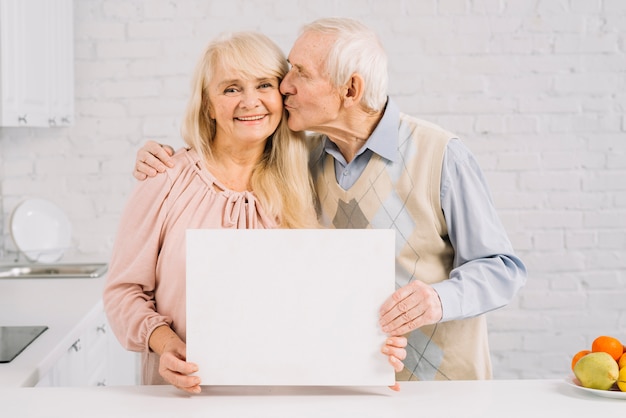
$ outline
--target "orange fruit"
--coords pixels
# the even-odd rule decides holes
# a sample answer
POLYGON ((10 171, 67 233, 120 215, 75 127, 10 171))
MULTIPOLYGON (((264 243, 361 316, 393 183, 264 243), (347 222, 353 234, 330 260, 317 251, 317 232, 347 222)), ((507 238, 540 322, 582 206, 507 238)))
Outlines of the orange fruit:
POLYGON ((618 366, 620 370, 626 367, 626 352, 621 355, 621 356, 618 360, 618 366))
POLYGON ((591 353, 591 351, 589 350, 581 350, 573 356, 571 364, 572 371, 574 368, 574 367, 578 360, 587 354, 591 353))
POLYGON ((592 346, 592 352, 605 352, 609 354, 617 361, 621 357, 624 352, 624 347, 621 342, 617 339, 613 337, 609 336, 599 336, 593 341, 592 346))

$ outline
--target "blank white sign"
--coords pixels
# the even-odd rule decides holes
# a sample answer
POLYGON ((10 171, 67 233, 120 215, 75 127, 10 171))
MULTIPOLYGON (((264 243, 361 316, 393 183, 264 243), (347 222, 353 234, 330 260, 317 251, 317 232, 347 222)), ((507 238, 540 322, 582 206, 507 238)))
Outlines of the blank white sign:
POLYGON ((395 288, 394 230, 287 230, 283 229, 257 230, 215 229, 217 230, 187 230, 187 306, 187 360, 198 364, 202 385, 392 385, 396 377, 386 357, 380 351, 386 338, 378 324, 378 309, 395 288))

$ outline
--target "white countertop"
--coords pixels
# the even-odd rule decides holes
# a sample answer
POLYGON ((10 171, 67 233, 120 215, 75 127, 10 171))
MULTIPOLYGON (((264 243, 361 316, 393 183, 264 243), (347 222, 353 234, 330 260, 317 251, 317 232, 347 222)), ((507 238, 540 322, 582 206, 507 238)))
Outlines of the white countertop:
POLYGON ((0 279, 0 325, 11 326, 36 325, 46 325, 50 327, 10 363, 0 364, 0 389, 5 387, 34 386, 39 380, 77 339, 81 331, 92 316, 100 313, 102 309, 101 298, 105 275, 97 279, 89 278, 57 279, 0 279))
POLYGON ((69 388, 12 388, 0 390, 0 401, 2 416, 27 418, 54 417, 152 417, 221 417, 257 417, 288 418, 317 417, 398 418, 411 416, 432 418, 439 417, 508 417, 568 417, 623 416, 626 409, 626 400, 599 397, 570 386, 563 380, 494 380, 488 381, 414 382, 403 382, 399 393, 380 387, 205 387, 200 395, 189 395, 171 386, 124 386, 69 388))
POLYGON ((290 417, 395 417, 409 416, 434 417, 482 417, 577 416, 622 416, 626 410, 626 399, 611 399, 573 387, 564 380, 511 380, 432 382, 402 382, 402 390, 398 393, 379 387, 204 387, 201 395, 189 395, 170 386, 129 386, 32 388, 77 338, 92 316, 101 313, 101 293, 105 281, 103 277, 96 279, 0 279, 0 325, 48 325, 48 329, 9 364, 0 364, 0 416, 25 418, 56 417, 175 417, 290 417))

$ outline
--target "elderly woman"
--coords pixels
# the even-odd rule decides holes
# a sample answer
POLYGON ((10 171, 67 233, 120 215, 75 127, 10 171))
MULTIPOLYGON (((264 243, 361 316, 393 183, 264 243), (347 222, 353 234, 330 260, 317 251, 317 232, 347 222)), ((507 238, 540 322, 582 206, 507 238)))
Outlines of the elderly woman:
POLYGON ((147 384, 170 384, 193 393, 200 392, 199 377, 189 375, 198 370, 196 365, 186 362, 185 273, 185 235, 188 228, 317 228, 312 186, 307 165, 308 158, 303 136, 287 128, 279 84, 289 68, 282 51, 264 35, 244 32, 220 37, 208 45, 196 68, 191 96, 182 126, 182 136, 188 147, 180 150, 173 157, 176 165, 164 174, 138 183, 128 201, 120 222, 104 293, 105 310, 114 333, 125 348, 142 353, 142 383, 147 384))

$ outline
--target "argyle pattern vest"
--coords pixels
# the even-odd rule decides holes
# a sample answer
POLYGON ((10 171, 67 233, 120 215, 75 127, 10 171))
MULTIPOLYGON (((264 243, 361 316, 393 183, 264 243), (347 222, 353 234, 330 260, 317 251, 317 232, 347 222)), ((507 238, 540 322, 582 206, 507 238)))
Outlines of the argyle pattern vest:
MULTIPOLYGON (((454 252, 447 235, 447 229, 440 202, 440 189, 442 162, 447 142, 455 136, 433 124, 400 114, 398 160, 394 163, 374 154, 360 177, 349 190, 342 189, 336 181, 333 157, 318 149, 313 153, 312 170, 315 181, 322 225, 332 228, 355 228, 392 229, 396 231, 396 289, 414 280, 420 280, 430 284, 448 279, 452 266, 454 252)), ((462 380, 491 378, 491 365, 485 316, 480 316, 469 319, 445 322, 423 327, 408 334, 407 356, 404 370, 396 376, 398 380, 462 380)), ((376 254, 363 254, 365 258, 376 254)))

